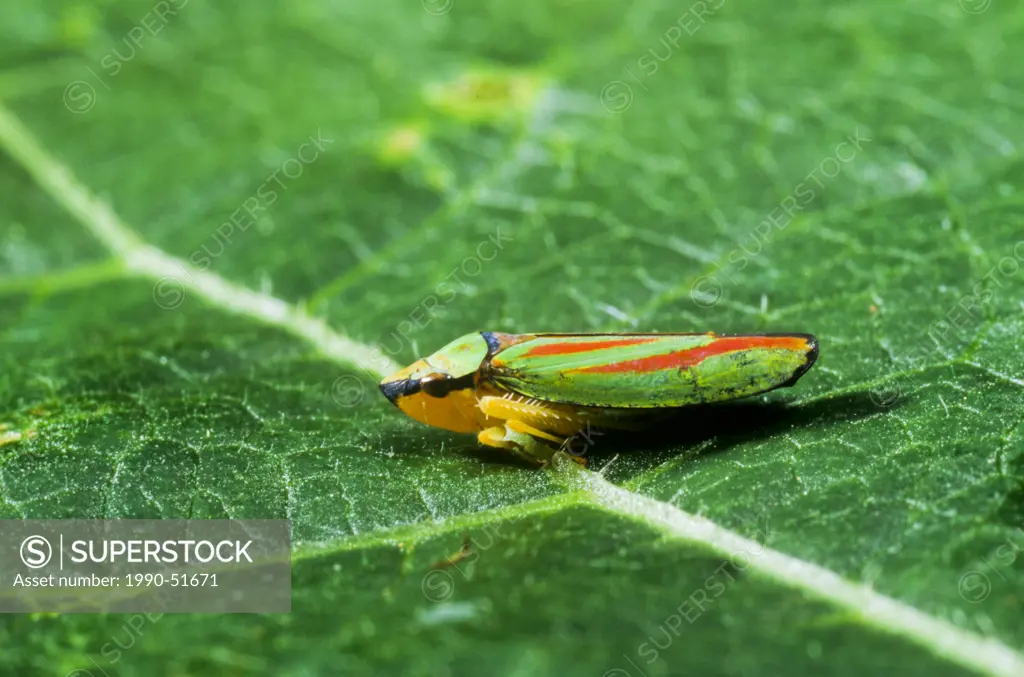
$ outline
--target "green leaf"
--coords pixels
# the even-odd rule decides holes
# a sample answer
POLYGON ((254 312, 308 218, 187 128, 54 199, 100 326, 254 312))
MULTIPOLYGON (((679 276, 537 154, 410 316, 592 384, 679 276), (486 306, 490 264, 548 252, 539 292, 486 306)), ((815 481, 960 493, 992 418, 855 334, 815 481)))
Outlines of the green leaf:
POLYGON ((381 674, 606 675, 1024 675, 1024 530, 1024 304, 1021 127, 1024 14, 989 0, 888 3, 646 3, 350 3, 46 2, 0 9, 0 514, 0 518, 290 518, 295 542, 293 614, 272 616, 5 616, 0 621, 2 675, 250 675, 381 674), (796 387, 753 403, 698 412, 642 436, 598 438, 586 471, 570 463, 534 472, 462 436, 418 426, 377 395, 375 380, 463 333, 482 331, 807 331, 820 337, 821 359, 796 387), (471 552, 447 568, 433 566, 458 552, 467 535, 471 552))

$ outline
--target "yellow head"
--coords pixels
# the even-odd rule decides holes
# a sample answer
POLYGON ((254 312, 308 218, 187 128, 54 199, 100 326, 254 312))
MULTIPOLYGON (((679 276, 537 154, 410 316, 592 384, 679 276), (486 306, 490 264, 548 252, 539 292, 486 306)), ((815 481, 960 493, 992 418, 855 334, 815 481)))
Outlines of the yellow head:
POLYGON ((484 428, 485 417, 477 405, 476 377, 479 369, 488 356, 489 346, 484 334, 474 333, 462 336, 426 358, 421 359, 383 380, 380 384, 381 392, 407 415, 425 424, 458 432, 476 432, 484 428))

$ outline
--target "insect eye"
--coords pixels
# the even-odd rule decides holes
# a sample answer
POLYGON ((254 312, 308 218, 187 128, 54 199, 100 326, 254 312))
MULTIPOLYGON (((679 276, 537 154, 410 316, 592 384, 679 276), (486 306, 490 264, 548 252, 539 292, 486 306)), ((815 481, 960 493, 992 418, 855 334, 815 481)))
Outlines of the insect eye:
POLYGON ((446 396, 450 389, 450 384, 447 382, 451 379, 447 374, 437 373, 433 373, 423 377, 420 381, 420 387, 423 392, 431 397, 440 398, 446 396))

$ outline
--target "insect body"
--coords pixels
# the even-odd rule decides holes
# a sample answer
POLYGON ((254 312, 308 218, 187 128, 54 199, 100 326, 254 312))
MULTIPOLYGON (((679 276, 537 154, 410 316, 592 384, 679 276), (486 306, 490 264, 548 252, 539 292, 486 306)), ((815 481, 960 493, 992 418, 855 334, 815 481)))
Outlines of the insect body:
POLYGON ((385 379, 379 386, 384 395, 410 417, 426 424, 457 432, 476 433, 481 444, 504 449, 543 466, 562 443, 588 427, 630 429, 644 425, 653 415, 687 405, 720 402, 755 395, 794 384, 814 363, 819 352, 816 338, 806 334, 777 334, 728 336, 712 334, 512 334, 483 332, 468 334, 385 379))

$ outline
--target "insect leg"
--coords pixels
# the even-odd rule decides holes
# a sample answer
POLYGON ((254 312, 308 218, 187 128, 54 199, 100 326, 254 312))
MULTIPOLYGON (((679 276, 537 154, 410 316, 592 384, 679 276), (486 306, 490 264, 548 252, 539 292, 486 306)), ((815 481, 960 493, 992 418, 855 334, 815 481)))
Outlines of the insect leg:
POLYGON ((479 398, 478 407, 486 416, 505 421, 514 420, 521 421, 535 431, 529 434, 560 444, 564 439, 573 435, 585 427, 585 421, 570 408, 550 403, 509 394, 504 396, 484 396, 479 398))
POLYGON ((563 451, 573 460, 581 465, 586 466, 586 461, 584 457, 573 455, 566 445, 566 440, 549 434, 535 428, 519 420, 514 419, 506 421, 506 428, 517 433, 525 434, 535 438, 539 438, 558 443, 559 445, 558 449, 563 451))
POLYGON ((511 419, 506 421, 506 427, 516 432, 530 435, 534 437, 550 441, 560 445, 564 442, 564 438, 553 435, 538 429, 518 419, 511 419))
POLYGON ((485 396, 479 399, 479 407, 486 416, 505 421, 505 429, 503 433, 499 428, 493 428, 496 432, 488 436, 493 440, 516 440, 517 447, 536 457, 540 457, 545 464, 557 449, 547 446, 544 441, 552 443, 567 453, 575 462, 585 465, 584 460, 568 451, 565 444, 567 439, 583 426, 584 422, 568 410, 544 402, 533 400, 517 399, 513 396, 485 396))
POLYGON ((506 450, 523 460, 527 461, 540 467, 546 466, 555 450, 537 441, 527 434, 517 432, 506 425, 487 428, 478 434, 478 441, 484 445, 506 450))

